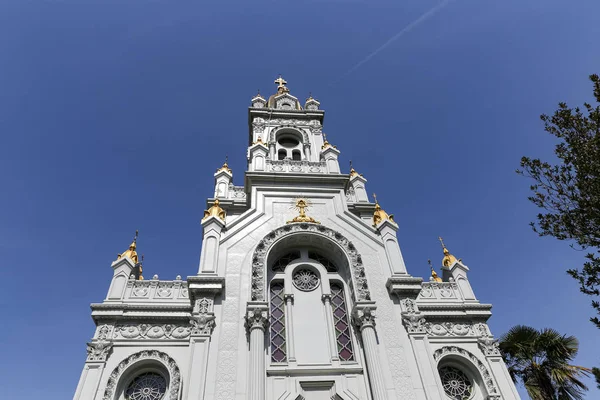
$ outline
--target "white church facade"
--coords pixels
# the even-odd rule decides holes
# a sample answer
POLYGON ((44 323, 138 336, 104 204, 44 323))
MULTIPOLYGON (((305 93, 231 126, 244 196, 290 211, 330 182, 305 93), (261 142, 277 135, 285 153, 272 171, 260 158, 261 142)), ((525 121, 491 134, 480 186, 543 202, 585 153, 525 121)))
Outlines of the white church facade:
POLYGON ((396 236, 398 226, 379 204, 370 202, 366 189, 366 179, 352 168, 348 174, 341 171, 338 161, 340 151, 329 143, 322 132, 324 113, 312 96, 302 105, 280 76, 276 93, 265 100, 259 93, 250 101, 247 164, 243 186, 233 186, 233 173, 226 163, 215 174, 215 190, 202 219, 203 237, 199 268, 185 279, 166 280, 144 277, 135 242, 112 263, 113 276, 104 302, 91 304, 96 330, 87 346, 88 355, 73 399, 80 400, 440 400, 520 399, 486 322, 491 317, 491 305, 479 302, 468 280, 468 268, 445 248, 440 278, 434 271, 428 281, 409 275, 396 236))

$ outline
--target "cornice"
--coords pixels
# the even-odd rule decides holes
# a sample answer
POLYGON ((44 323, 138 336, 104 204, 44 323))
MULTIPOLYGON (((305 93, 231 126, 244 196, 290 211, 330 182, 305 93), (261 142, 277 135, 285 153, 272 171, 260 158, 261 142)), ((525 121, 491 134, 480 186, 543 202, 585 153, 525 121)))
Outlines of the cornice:
POLYGON ((245 187, 249 189, 256 185, 272 185, 275 181, 277 184, 290 183, 300 183, 306 186, 317 187, 322 187, 326 186, 332 188, 344 189, 349 179, 349 174, 334 174, 320 173, 316 174, 310 173, 305 173, 297 174, 286 172, 246 172, 245 177, 245 187))

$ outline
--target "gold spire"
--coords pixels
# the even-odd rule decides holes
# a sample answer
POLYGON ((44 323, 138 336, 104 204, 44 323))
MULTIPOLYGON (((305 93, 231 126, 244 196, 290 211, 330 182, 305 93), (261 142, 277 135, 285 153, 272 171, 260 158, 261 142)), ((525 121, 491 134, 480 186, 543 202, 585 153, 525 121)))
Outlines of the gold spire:
POLYGON ((337 149, 337 147, 331 144, 327 141, 327 138, 325 133, 323 133, 324 142, 321 148, 323 150, 329 147, 331 147, 337 149))
POLYGON ((295 203, 291 208, 298 209, 299 215, 290 220, 286 223, 308 222, 312 223, 321 224, 313 218, 306 215, 305 211, 310 207, 309 200, 302 198, 298 198, 295 203))
POLYGON ((438 282, 442 282, 442 280, 435 271, 433 267, 430 259, 428 259, 428 263, 430 267, 431 271, 431 276, 433 281, 438 282))
POLYGON ((454 256, 449 252, 444 243, 442 238, 438 237, 439 240, 441 244, 443 250, 444 256, 442 260, 442 265, 445 267, 450 267, 455 264, 454 263, 458 261, 455 256, 454 256))
POLYGON ((395 222, 393 218, 393 214, 389 214, 389 215, 381 208, 377 200, 376 194, 374 192, 373 196, 375 200, 375 209, 373 217, 373 225, 375 226, 379 225, 382 221, 386 220, 390 220, 391 222, 395 222))
POLYGON ((219 218, 224 221, 225 221, 225 212, 219 205, 220 203, 218 199, 215 199, 212 206, 207 210, 204 211, 204 215, 202 221, 203 221, 212 216, 219 218))
POLYGON ((128 257, 132 260, 134 264, 138 264, 138 256, 136 250, 136 244, 139 231, 137 229, 133 240, 129 247, 126 251, 122 253, 117 255, 117 260, 120 260, 121 258, 128 257))
POLYGON ((228 156, 226 156, 225 159, 225 161, 222 167, 221 167, 216 171, 217 173, 221 171, 226 171, 232 174, 232 170, 229 168, 228 163, 228 156))

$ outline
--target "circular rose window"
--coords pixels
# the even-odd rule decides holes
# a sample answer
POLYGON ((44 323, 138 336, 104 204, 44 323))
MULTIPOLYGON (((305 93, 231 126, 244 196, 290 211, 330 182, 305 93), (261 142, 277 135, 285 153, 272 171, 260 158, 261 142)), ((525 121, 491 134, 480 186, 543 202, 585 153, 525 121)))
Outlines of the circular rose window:
POLYGON ((130 400, 163 400, 166 390, 166 381, 162 375, 152 372, 147 373, 144 373, 138 376, 130 383, 125 392, 125 399, 130 400))
POLYGON ((319 284, 319 278, 317 274, 313 271, 309 269, 299 269, 294 273, 293 278, 293 282, 295 286, 299 289, 303 291, 311 291, 317 288, 319 284))
POLYGON ((450 399, 457 400, 467 400, 471 398, 473 393, 473 386, 472 382, 465 373, 460 370, 459 369, 447 366, 448 367, 441 367, 439 371, 443 387, 446 394, 450 399))

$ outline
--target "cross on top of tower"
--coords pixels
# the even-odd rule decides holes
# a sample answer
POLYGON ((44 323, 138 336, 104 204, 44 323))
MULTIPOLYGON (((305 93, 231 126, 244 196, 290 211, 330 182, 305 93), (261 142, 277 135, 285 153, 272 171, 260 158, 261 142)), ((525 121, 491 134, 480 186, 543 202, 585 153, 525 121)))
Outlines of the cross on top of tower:
POLYGON ((286 86, 284 85, 287 84, 287 81, 284 80, 280 74, 279 77, 273 82, 277 84, 278 84, 278 88, 282 88, 286 86))

